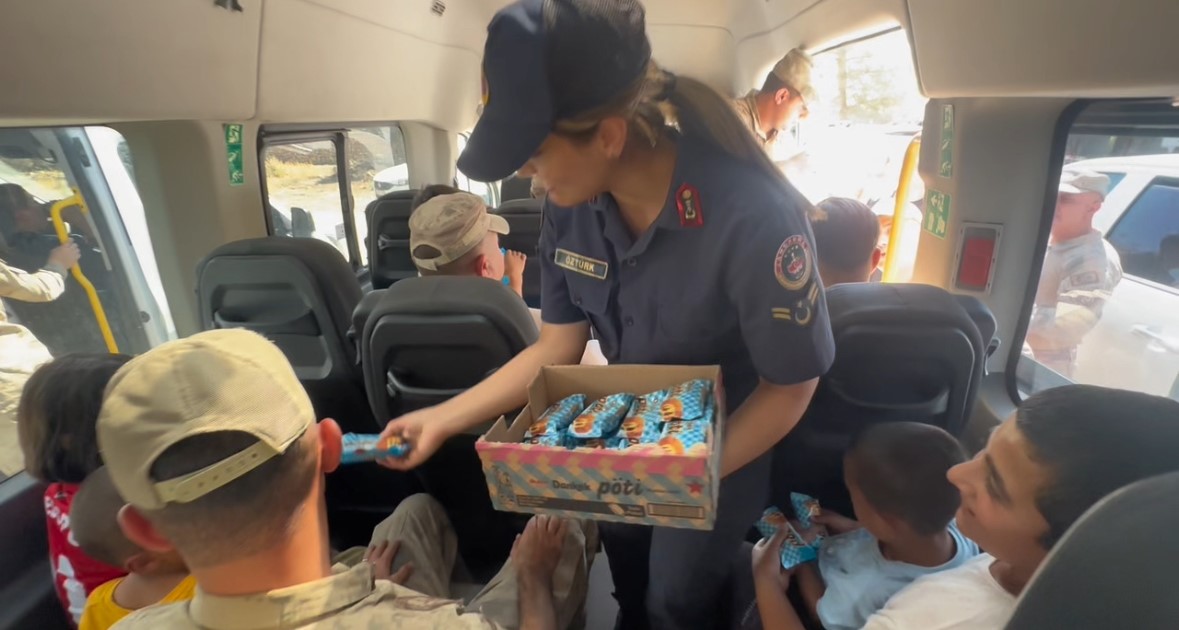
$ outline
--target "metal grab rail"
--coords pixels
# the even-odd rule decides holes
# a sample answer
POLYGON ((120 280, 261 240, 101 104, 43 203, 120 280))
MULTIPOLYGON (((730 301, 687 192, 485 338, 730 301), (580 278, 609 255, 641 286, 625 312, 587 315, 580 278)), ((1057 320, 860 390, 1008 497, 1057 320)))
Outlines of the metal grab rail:
POLYGON ((882 275, 882 282, 895 282, 897 263, 897 252, 901 251, 900 245, 904 231, 904 221, 910 185, 913 176, 917 169, 921 143, 921 139, 918 135, 910 143, 905 153, 895 197, 895 206, 889 233, 888 245, 885 254, 885 263, 882 275))
MULTIPOLYGON (((95 288, 81 270, 80 265, 76 263, 70 269, 70 273, 86 293, 92 310, 108 351, 113 354, 119 352, 117 345, 103 306, 95 288)), ((61 216, 63 210, 70 206, 77 205, 85 215, 89 215, 89 210, 80 192, 75 188, 71 196, 53 203, 50 209, 51 219, 58 239, 63 245, 68 243, 70 239, 64 222, 61 216)))

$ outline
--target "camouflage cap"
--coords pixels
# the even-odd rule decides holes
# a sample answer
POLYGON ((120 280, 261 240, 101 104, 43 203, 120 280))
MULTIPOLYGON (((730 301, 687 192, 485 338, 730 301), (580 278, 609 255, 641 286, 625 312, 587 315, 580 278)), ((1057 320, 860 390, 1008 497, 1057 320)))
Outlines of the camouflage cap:
POLYGON ((1059 186, 1059 192, 1069 194, 1078 194, 1090 192, 1099 194, 1103 198, 1107 196, 1110 188, 1110 180, 1108 176, 1097 172, 1084 170, 1074 170, 1066 168, 1062 174, 1059 186))
POLYGON ((126 501, 140 509, 161 509, 168 503, 188 503, 231 482, 275 456, 284 453, 316 420, 314 409, 286 356, 271 342, 257 333, 239 329, 207 331, 159 346, 128 362, 116 373, 108 385, 98 421, 97 436, 103 459, 116 488, 126 501), (172 446, 192 436, 225 431, 245 432, 257 438, 256 444, 190 474, 167 480, 154 480, 151 471, 158 457, 172 446))
POLYGON ((799 93, 805 102, 810 103, 816 99, 817 95, 812 83, 812 76, 813 60, 808 54, 800 49, 796 48, 789 51, 773 68, 772 73, 789 88, 799 93))
POLYGON ((411 255, 415 264, 421 269, 433 271, 459 259, 477 246, 489 232, 505 235, 510 231, 507 221, 501 216, 489 213, 482 199, 470 193, 458 193, 435 197, 424 203, 415 210, 409 220, 411 255), (419 248, 423 246, 439 253, 430 256, 420 255, 419 248))

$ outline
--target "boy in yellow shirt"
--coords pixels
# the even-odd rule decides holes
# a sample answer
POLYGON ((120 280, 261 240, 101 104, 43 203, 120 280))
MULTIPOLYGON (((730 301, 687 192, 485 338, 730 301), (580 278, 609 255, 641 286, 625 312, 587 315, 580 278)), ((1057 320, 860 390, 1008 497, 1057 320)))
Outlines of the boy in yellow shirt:
POLYGON ((75 497, 71 514, 72 532, 79 546, 90 556, 112 566, 125 568, 130 575, 106 583, 95 589, 88 598, 79 625, 79 630, 106 630, 135 610, 157 604, 169 604, 188 600, 193 597, 196 583, 180 556, 174 551, 160 553, 143 549, 130 542, 123 534, 118 523, 118 513, 125 503, 115 488, 104 466, 87 477, 75 497))

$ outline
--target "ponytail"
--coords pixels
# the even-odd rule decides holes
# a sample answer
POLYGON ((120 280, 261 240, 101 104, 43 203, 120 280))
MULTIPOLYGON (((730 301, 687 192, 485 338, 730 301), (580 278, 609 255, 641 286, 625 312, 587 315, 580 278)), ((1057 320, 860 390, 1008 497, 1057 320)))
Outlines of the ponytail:
POLYGON ((647 142, 653 147, 664 138, 669 127, 678 129, 683 136, 709 144, 738 160, 754 166, 774 181, 780 182, 786 195, 792 197, 813 216, 814 206, 793 188, 754 137, 752 132, 739 118, 732 104, 715 90, 698 80, 664 71, 652 60, 645 74, 610 103, 572 118, 556 122, 554 132, 575 141, 592 139, 601 120, 614 116, 624 116, 630 124, 632 140, 647 142))

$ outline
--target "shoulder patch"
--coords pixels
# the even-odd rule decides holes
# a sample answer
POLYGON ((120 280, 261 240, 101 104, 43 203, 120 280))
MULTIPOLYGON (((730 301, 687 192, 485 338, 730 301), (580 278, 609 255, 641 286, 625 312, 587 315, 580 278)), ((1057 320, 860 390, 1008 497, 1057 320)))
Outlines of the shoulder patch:
POLYGON ((681 227, 698 228, 703 226, 704 222, 699 191, 693 186, 684 183, 676 192, 676 201, 681 227))
POLYGON ((790 291, 797 291, 803 289, 810 280, 813 273, 814 261, 809 243, 803 235, 795 235, 786 239, 777 251, 774 262, 774 273, 779 283, 786 289, 790 291))

